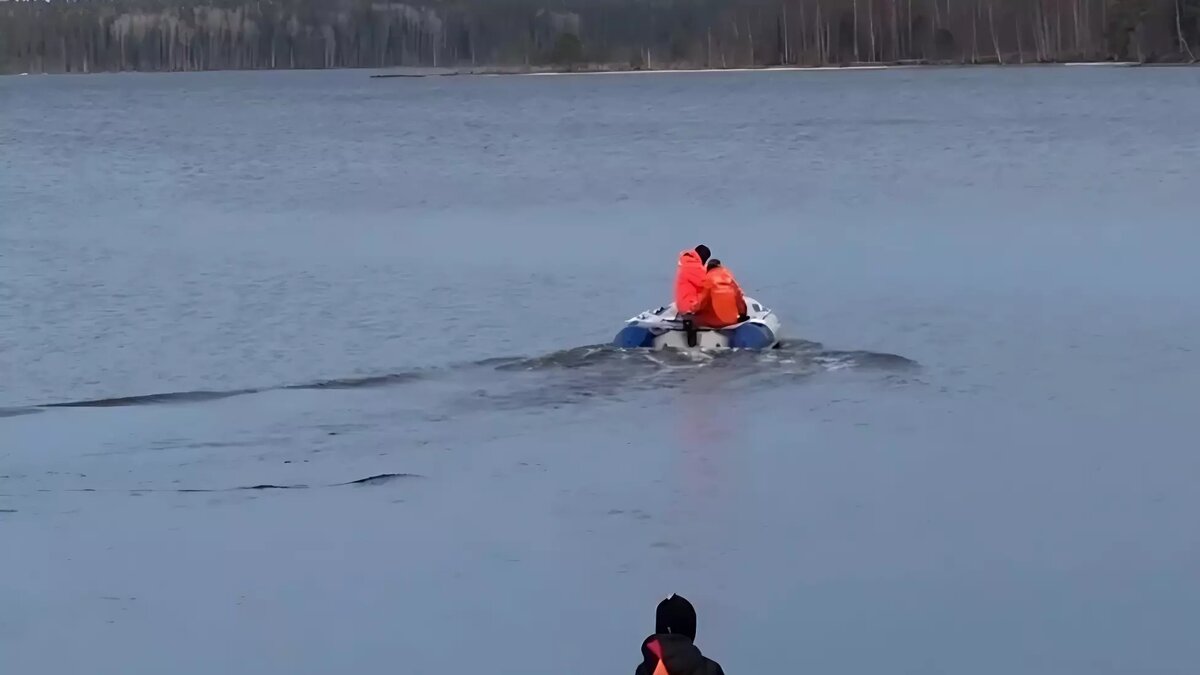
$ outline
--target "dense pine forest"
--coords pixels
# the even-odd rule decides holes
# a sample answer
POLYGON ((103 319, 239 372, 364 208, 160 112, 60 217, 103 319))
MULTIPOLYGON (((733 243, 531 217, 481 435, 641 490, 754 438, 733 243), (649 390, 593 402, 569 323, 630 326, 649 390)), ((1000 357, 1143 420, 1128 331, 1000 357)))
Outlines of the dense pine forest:
POLYGON ((0 0, 0 72, 170 71, 411 66, 449 68, 604 68, 735 67, 869 63, 1025 63, 1084 61, 1195 62, 1200 53, 1200 0, 554 0, 413 0, 401 3, 378 0, 0 0))

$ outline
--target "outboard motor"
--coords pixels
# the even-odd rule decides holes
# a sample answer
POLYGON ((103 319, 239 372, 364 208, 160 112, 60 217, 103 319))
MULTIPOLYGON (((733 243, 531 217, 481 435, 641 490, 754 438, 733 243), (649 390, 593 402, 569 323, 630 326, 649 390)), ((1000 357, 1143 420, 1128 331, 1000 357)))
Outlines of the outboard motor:
POLYGON ((687 344, 689 348, 695 348, 698 343, 698 332, 695 325, 691 319, 683 319, 682 322, 686 337, 687 344))

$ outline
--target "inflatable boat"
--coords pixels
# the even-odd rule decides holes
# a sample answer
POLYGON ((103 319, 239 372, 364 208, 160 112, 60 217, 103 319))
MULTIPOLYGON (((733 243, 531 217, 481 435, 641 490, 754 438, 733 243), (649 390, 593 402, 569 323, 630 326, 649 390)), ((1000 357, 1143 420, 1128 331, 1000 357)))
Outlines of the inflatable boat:
POLYGON ((738 349, 763 350, 777 347, 779 340, 780 320, 772 311, 750 297, 745 297, 748 320, 720 329, 694 327, 687 317, 680 317, 674 304, 647 311, 631 318, 613 340, 613 346, 624 349, 698 349, 705 350, 738 349))

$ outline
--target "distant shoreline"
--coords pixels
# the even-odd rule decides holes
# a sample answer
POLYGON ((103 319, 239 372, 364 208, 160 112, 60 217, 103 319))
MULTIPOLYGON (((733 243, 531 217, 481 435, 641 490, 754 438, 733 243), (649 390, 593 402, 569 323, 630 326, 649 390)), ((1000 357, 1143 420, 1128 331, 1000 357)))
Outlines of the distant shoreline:
POLYGON ((675 68, 639 69, 632 68, 587 66, 575 69, 561 68, 488 68, 464 70, 447 70, 443 72, 411 72, 379 73, 368 76, 374 79, 468 76, 484 77, 515 76, 525 77, 587 75, 650 75, 673 74, 758 73, 795 72, 821 72, 938 69, 1086 67, 1120 67, 1155 68, 1200 66, 1200 63, 1153 63, 1106 61, 1080 62, 1012 63, 1005 64, 991 63, 904 63, 807 66, 772 66, 725 68, 682 67, 675 68))
POLYGON ((163 71, 151 70, 99 71, 87 73, 72 72, 0 73, 0 77, 80 75, 149 74, 189 74, 227 72, 249 73, 278 72, 379 71, 368 76, 372 79, 403 79, 464 76, 487 77, 524 77, 590 75, 638 75, 805 72, 838 72, 933 69, 1093 67, 1161 68, 1200 67, 1200 62, 1158 62, 1150 63, 1131 61, 1065 61, 1061 62, 1015 63, 962 63, 952 62, 864 63, 840 65, 802 66, 793 65, 722 68, 674 67, 645 69, 594 64, 571 68, 537 67, 480 67, 461 69, 420 67, 360 68, 229 69, 163 71))

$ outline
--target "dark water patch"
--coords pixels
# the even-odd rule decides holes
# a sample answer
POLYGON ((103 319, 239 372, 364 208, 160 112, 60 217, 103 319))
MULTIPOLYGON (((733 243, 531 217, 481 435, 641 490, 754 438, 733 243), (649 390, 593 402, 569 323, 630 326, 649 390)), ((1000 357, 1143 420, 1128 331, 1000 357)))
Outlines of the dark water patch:
POLYGON ((634 350, 624 351, 605 345, 588 345, 533 357, 493 358, 475 364, 507 376, 491 380, 475 380, 481 385, 453 398, 449 404, 456 411, 479 409, 488 410, 521 410, 538 408, 548 410, 600 399, 612 399, 636 389, 658 389, 671 386, 666 380, 662 359, 678 359, 681 364, 689 363, 687 354, 668 354, 634 350))
POLYGON ((151 490, 143 490, 139 492, 163 492, 186 493, 208 493, 250 491, 281 490, 296 490, 309 489, 310 486, 303 484, 255 484, 257 485, 241 486, 229 488, 182 488, 163 490, 159 489, 151 490))
POLYGON ((18 511, 17 509, 1 508, 0 509, 0 514, 8 514, 17 513, 18 511))
MULTIPOLYGON (((621 350, 605 345, 589 345, 554 352, 541 356, 524 358, 488 359, 496 370, 510 372, 572 369, 594 367, 609 363, 642 363, 647 352, 639 352, 635 350, 621 350)), ((490 365, 481 361, 480 365, 490 365)))
POLYGON ((36 492, 43 493, 63 492, 67 493, 126 492, 132 496, 139 496, 155 493, 179 493, 183 494, 240 492, 247 491, 304 490, 318 488, 329 488, 353 486, 377 486, 404 479, 421 478, 420 474, 406 473, 382 473, 350 481, 317 485, 264 483, 224 488, 172 488, 168 489, 156 488, 112 489, 82 488, 48 489, 40 489, 36 492))
POLYGON ((420 477, 418 475, 407 473, 383 473, 352 481, 333 485, 334 487, 339 486, 349 486, 353 485, 360 486, 374 486, 389 483, 397 480, 420 477))
POLYGON ((310 383, 286 386, 281 388, 291 390, 330 389, 349 389, 392 386, 416 381, 424 378, 426 374, 412 371, 369 376, 344 378, 325 380, 310 383))
POLYGON ((14 417, 42 412, 39 408, 0 408, 0 418, 14 417))
POLYGON ((177 450, 222 450, 238 448, 262 448, 282 446, 292 442, 292 438, 287 436, 263 436, 224 441, 188 441, 179 438, 167 439, 150 442, 144 445, 119 446, 119 450, 108 446, 98 451, 83 453, 83 457, 112 457, 122 455, 131 455, 149 452, 161 452, 177 450))
MULTIPOLYGON (((267 445, 272 439, 261 439, 230 441, 207 441, 182 443, 177 445, 173 444, 156 444, 156 449, 169 448, 175 448, 203 450, 214 449, 212 450, 253 446, 260 447, 267 445)), ((109 453, 93 453, 96 454, 111 454, 109 453)))
POLYGON ((528 360, 524 357, 493 357, 475 361, 472 365, 480 367, 491 368, 502 370, 507 366, 528 360))
POLYGON ((908 370, 914 370, 920 367, 918 363, 905 357, 895 354, 865 351, 822 351, 812 356, 813 361, 831 370, 850 368, 893 371, 908 370))
POLYGON ((777 347, 772 351, 777 351, 785 353, 810 353, 824 351, 824 345, 819 342, 800 339, 788 339, 786 340, 781 340, 777 347))
POLYGON ((216 400, 255 393, 262 390, 254 389, 241 389, 225 391, 197 391, 175 392, 86 400, 47 404, 40 407, 47 408, 93 408, 190 403, 216 400))
POLYGON ((323 432, 328 436, 336 436, 365 430, 370 428, 370 425, 361 423, 332 423, 330 424, 320 424, 315 426, 314 429, 323 432))

